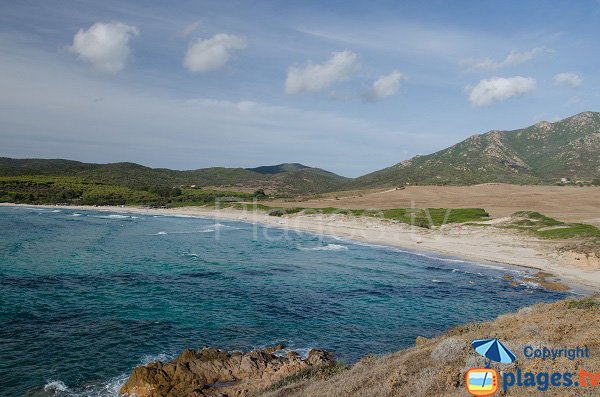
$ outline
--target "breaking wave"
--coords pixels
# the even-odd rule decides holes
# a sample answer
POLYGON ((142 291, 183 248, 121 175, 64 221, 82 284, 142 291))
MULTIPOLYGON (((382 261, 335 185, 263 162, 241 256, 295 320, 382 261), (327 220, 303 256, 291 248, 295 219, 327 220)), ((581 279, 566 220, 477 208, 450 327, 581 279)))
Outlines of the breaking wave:
POLYGON ((344 245, 330 243, 324 246, 312 247, 299 247, 300 250, 309 251, 331 251, 344 250, 348 250, 348 247, 344 245))

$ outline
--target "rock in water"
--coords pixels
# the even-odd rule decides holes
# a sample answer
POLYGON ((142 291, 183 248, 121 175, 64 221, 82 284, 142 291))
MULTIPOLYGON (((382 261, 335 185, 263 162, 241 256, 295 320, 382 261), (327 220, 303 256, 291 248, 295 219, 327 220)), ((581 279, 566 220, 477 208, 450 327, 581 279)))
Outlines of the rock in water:
POLYGON ((299 355, 291 354, 283 357, 272 354, 285 346, 279 345, 274 347, 245 353, 239 352, 228 352, 208 347, 198 350, 185 349, 175 360, 166 363, 156 362, 137 367, 133 370, 127 382, 120 390, 120 394, 128 396, 149 397, 192 397, 215 396, 225 397, 230 396, 250 396, 284 378, 300 371, 334 363, 333 354, 324 350, 312 349, 304 361, 299 355))

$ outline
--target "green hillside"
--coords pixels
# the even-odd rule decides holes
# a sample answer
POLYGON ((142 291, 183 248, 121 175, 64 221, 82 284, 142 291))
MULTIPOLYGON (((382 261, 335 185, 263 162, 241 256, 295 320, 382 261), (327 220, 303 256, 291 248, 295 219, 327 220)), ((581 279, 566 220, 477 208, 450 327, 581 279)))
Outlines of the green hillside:
POLYGON ((429 155, 415 157, 392 166, 352 180, 347 184, 345 188, 365 188, 395 186, 404 184, 465 185, 492 182, 498 182, 522 184, 544 184, 559 183, 563 177, 571 181, 597 181, 600 175, 600 112, 585 112, 554 123, 541 122, 527 128, 511 131, 491 131, 485 134, 473 136, 453 146, 429 155))
POLYGON ((198 187, 217 187, 235 190, 250 191, 262 188, 269 193, 282 195, 316 193, 335 190, 348 180, 348 179, 321 169, 304 166, 300 164, 283 164, 252 169, 215 167, 188 171, 180 171, 147 167, 132 163, 94 164, 68 160, 20 159, 0 158, 0 176, 33 176, 76 177, 87 183, 101 183, 125 187, 136 190, 148 190, 154 187, 173 187, 194 185, 198 187))
MULTIPOLYGON (((136 192, 158 193, 160 197, 173 197, 169 189, 184 187, 206 188, 251 193, 259 189, 278 196, 306 195, 334 191, 415 184, 426 185, 466 185, 493 182, 524 184, 545 184, 581 182, 599 184, 600 177, 600 113, 585 112, 554 123, 541 122, 527 128, 511 131, 493 131, 480 135, 475 135, 453 146, 429 155, 415 157, 379 171, 354 179, 346 178, 324 170, 295 163, 289 163, 251 168, 229 168, 217 167, 183 171, 147 167, 132 163, 94 164, 68 160, 24 159, 0 158, 0 177, 70 177, 87 186, 95 185, 108 185, 129 189, 136 192)), ((32 189, 20 185, 5 193, 29 196, 32 189)), ((131 198, 133 193, 119 193, 131 198)))

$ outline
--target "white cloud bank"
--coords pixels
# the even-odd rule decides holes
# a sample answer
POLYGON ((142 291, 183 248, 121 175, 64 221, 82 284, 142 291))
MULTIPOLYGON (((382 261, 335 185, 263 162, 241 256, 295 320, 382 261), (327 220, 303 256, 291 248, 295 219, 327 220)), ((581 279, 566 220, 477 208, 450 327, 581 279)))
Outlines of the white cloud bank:
POLYGON ((80 29, 74 36, 73 43, 69 48, 70 51, 78 55, 79 58, 91 64, 98 70, 111 73, 116 73, 122 70, 125 66, 130 53, 129 43, 131 38, 139 35, 139 30, 135 27, 119 22, 115 22, 105 23, 99 22, 91 26, 88 30, 80 29))
POLYGON ((385 98, 396 94, 398 92, 401 80, 406 80, 406 76, 397 70, 394 70, 392 73, 385 75, 380 76, 372 85, 371 89, 367 94, 367 99, 375 101, 384 99, 385 98))
POLYGON ((351 76, 359 67, 357 54, 349 50, 345 50, 341 52, 333 52, 330 59, 321 64, 314 64, 309 61, 303 66, 293 66, 289 67, 285 84, 285 93, 290 95, 297 94, 304 92, 318 92, 340 81, 348 80, 351 76))
POLYGON ((577 74, 572 72, 565 72, 557 74, 553 77, 553 80, 556 85, 560 85, 572 88, 577 88, 583 83, 583 79, 577 74))
POLYGON ((503 60, 497 61, 490 58, 470 58, 461 60, 460 63, 463 67, 474 70, 494 70, 513 66, 525 63, 533 59, 544 52, 549 52, 551 51, 543 47, 536 47, 529 51, 521 52, 511 51, 503 60))
POLYGON ((208 39, 198 39, 192 42, 189 47, 183 61, 185 68, 194 73, 204 73, 214 71, 220 69, 226 65, 230 58, 232 51, 244 49, 247 45, 246 38, 224 33, 219 33, 208 39))
POLYGON ((489 105, 495 102, 503 101, 512 97, 524 95, 536 88, 536 79, 528 77, 516 76, 514 77, 506 78, 494 77, 489 79, 481 80, 478 84, 473 87, 469 86, 465 88, 469 95, 469 100, 473 106, 479 107, 489 105))

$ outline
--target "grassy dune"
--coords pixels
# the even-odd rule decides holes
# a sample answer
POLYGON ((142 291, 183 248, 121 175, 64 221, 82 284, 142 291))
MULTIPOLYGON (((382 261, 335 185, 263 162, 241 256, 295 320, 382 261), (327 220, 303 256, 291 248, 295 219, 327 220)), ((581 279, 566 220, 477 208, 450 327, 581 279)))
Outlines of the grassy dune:
POLYGON ((554 219, 533 211, 519 211, 512 216, 516 219, 510 225, 510 227, 521 229, 529 231, 538 236, 543 238, 558 239, 564 239, 576 237, 585 238, 600 238, 600 229, 591 225, 579 223, 567 223, 554 219))
POLYGON ((340 214, 360 217, 365 216, 396 221, 400 222, 428 228, 432 226, 440 226, 447 223, 457 223, 481 221, 489 218, 488 213, 484 209, 478 208, 406 208, 384 209, 380 210, 372 209, 347 209, 331 207, 319 208, 309 208, 301 207, 281 208, 273 207, 263 204, 241 203, 237 203, 228 205, 239 209, 252 210, 256 209, 268 212, 271 216, 278 216, 298 214, 311 215, 317 214, 330 215, 340 214))

